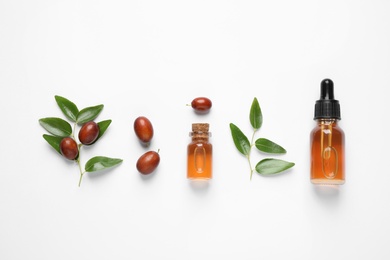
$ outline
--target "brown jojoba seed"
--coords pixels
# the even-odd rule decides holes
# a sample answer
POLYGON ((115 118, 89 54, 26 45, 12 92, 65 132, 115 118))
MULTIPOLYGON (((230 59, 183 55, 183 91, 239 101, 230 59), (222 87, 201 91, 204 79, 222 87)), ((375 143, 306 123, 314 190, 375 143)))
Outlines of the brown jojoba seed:
POLYGON ((66 137, 62 139, 60 143, 60 151, 62 155, 66 158, 70 160, 73 160, 77 158, 78 154, 78 146, 76 142, 73 138, 69 137, 66 137))
POLYGON ((85 145, 89 145, 93 143, 97 138, 99 135, 100 130, 98 124, 93 121, 91 121, 86 123, 81 127, 81 128, 78 135, 80 142, 85 145))
POLYGON ((159 164, 160 160, 160 156, 158 152, 153 151, 149 151, 145 153, 137 160, 136 166, 137 170, 142 174, 147 175, 151 173, 156 169, 159 164))
POLYGON ((149 119, 143 116, 139 116, 141 117, 136 118, 134 122, 134 129, 135 133, 139 140, 143 142, 144 143, 149 143, 151 140, 153 136, 154 132, 153 127, 149 119))
POLYGON ((207 112, 211 109, 212 105, 212 103, 210 99, 206 97, 198 97, 194 99, 193 100, 191 103, 192 108, 199 112, 207 112))

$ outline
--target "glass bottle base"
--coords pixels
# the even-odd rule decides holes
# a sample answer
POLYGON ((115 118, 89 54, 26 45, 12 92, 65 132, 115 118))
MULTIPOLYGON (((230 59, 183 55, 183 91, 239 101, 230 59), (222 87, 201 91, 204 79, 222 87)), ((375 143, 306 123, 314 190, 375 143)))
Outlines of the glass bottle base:
POLYGON ((325 179, 311 179, 311 183, 313 184, 320 185, 341 185, 345 183, 345 180, 335 179, 331 180, 333 179, 327 179, 323 178, 325 179))
POLYGON ((188 177, 186 178, 192 181, 207 181, 211 179, 211 177, 188 177))

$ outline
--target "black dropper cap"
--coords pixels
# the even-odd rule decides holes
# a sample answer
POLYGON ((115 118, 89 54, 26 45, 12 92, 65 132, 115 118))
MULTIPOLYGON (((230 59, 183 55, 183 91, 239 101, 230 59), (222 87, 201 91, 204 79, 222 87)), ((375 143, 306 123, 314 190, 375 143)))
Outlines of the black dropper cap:
POLYGON ((340 120, 341 119, 340 112, 340 106, 339 101, 334 99, 334 88, 333 81, 329 79, 324 79, 321 83, 321 92, 320 99, 316 101, 315 108, 314 119, 336 119, 340 120))

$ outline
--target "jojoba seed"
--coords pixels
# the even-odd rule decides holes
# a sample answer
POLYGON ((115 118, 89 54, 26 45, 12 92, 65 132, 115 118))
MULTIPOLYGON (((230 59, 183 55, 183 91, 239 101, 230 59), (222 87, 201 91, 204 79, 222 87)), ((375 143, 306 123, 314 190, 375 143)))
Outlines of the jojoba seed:
POLYGON ((93 121, 92 121, 85 123, 81 128, 78 136, 81 143, 85 145, 89 145, 93 143, 97 138, 100 130, 98 124, 93 121))
POLYGON ((206 97, 198 97, 194 99, 193 100, 191 103, 192 108, 199 112, 207 112, 211 109, 212 105, 212 103, 210 99, 206 97))
POLYGON ((141 117, 136 118, 134 122, 134 130, 136 135, 139 139, 141 141, 145 143, 146 143, 150 142, 153 136, 154 132, 153 127, 149 119, 143 116, 139 116, 141 117))
POLYGON ((156 169, 159 164, 160 160, 160 154, 154 151, 149 151, 145 153, 137 160, 136 166, 137 170, 142 174, 146 175, 151 173, 156 169))
POLYGON ((62 139, 60 143, 60 151, 62 155, 66 158, 70 160, 74 160, 77 157, 78 153, 78 146, 75 140, 70 137, 66 137, 62 139))

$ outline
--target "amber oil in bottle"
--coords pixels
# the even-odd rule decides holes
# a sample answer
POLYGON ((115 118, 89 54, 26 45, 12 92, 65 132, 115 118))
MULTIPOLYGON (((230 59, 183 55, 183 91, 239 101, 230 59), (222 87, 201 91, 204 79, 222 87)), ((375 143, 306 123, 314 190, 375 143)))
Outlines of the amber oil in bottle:
POLYGON ((209 123, 193 123, 192 126, 192 132, 190 132, 190 136, 192 140, 187 147, 187 178, 195 180, 207 180, 212 178, 212 144, 208 141, 211 134, 209 131, 209 123))
POLYGON ((321 92, 320 99, 316 101, 314 121, 316 119, 316 125, 311 132, 310 142, 311 144, 311 182, 314 184, 320 184, 337 185, 344 184, 345 180, 345 138, 343 130, 339 127, 338 122, 341 118, 340 113, 340 106, 338 100, 334 100, 334 89, 333 82, 329 79, 324 79, 321 83, 321 92))

